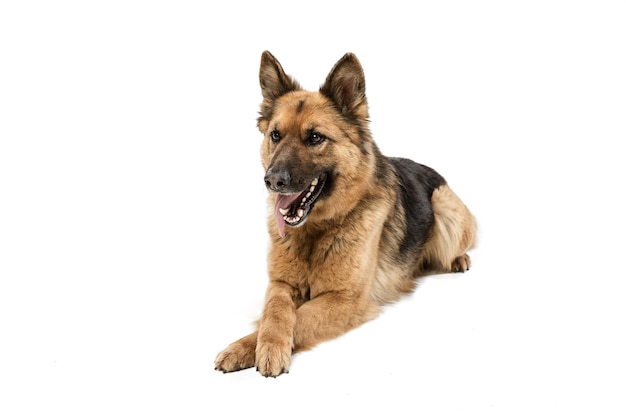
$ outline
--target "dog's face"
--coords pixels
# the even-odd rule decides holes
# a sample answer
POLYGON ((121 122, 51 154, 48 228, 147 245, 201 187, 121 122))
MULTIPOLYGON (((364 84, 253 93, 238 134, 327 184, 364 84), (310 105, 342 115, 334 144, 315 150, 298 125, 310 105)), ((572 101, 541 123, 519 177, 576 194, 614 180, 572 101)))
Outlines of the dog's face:
POLYGON ((305 91, 291 78, 286 75, 278 61, 267 50, 261 57, 260 80, 263 97, 258 126, 264 137, 261 152, 266 187, 272 194, 271 200, 274 204, 274 211, 280 236, 284 236, 284 226, 297 227, 308 221, 317 221, 337 216, 338 212, 344 211, 347 205, 352 205, 359 194, 359 190, 371 174, 372 143, 368 127, 368 115, 363 72, 357 58, 347 53, 333 68, 319 92, 305 91))

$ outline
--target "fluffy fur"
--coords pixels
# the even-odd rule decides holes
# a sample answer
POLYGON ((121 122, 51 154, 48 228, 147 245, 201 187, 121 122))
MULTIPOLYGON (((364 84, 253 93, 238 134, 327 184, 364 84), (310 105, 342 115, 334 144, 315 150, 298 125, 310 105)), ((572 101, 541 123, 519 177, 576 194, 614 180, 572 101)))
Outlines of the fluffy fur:
POLYGON ((297 82, 286 74, 277 59, 266 51, 261 57, 260 80, 263 99, 257 126, 264 136, 261 153, 271 210, 268 223, 271 246, 268 259, 269 279, 264 309, 255 331, 230 345, 218 355, 215 364, 217 371, 230 372, 255 366, 262 375, 274 377, 289 370, 292 354, 309 349, 321 342, 338 336, 375 317, 382 306, 395 301, 415 288, 416 279, 426 273, 465 272, 470 266, 470 259, 466 252, 474 246, 476 231, 475 218, 447 184, 444 178, 432 169, 407 159, 382 156, 371 136, 368 125, 368 111, 363 70, 356 57, 349 53, 337 62, 318 92, 304 91, 297 82))

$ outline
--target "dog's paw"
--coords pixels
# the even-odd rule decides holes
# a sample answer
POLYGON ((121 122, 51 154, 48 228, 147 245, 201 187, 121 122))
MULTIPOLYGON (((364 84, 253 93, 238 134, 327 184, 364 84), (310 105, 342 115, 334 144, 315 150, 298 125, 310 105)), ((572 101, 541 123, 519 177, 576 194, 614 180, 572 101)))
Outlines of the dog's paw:
POLYGON ((258 371, 265 377, 276 377, 283 373, 288 373, 291 361, 291 356, 292 348, 287 344, 281 345, 273 343, 266 343, 257 345, 256 354, 256 366, 258 371))
POLYGON ((254 366, 255 360, 255 347, 253 344, 247 343, 243 340, 235 342, 228 346, 225 350, 218 354, 215 363, 215 369, 224 372, 230 372, 242 370, 254 366))
POLYGON ((451 271, 454 272, 464 272, 470 269, 471 263, 469 255, 465 254, 463 254, 455 259, 452 263, 451 267, 451 271))

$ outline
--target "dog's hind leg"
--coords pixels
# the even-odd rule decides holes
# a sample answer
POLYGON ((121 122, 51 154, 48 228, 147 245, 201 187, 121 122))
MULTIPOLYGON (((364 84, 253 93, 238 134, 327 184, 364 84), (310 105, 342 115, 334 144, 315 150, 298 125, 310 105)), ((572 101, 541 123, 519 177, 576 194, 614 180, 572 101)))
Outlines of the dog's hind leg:
POLYGON ((434 216, 434 223, 429 241, 424 247, 423 261, 438 272, 465 272, 471 266, 470 257, 465 253, 476 245, 476 222, 474 217, 460 199, 446 184, 434 190, 431 199, 434 216))

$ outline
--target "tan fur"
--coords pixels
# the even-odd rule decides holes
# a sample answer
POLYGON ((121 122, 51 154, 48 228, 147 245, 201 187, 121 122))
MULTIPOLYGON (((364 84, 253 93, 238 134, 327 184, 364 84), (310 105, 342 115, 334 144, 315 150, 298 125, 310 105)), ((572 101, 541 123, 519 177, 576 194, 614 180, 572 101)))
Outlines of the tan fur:
POLYGON ((432 232, 432 237, 424 249, 423 259, 425 263, 438 272, 456 272, 469 269, 470 265, 469 257, 465 253, 475 246, 476 224, 475 219, 460 199, 446 184, 433 192, 431 200, 435 217, 435 222, 432 232))
POLYGON ((432 191, 431 203, 434 223, 419 250, 412 256, 400 256, 407 229, 407 214, 401 200, 402 186, 392 164, 378 151, 367 130, 367 105, 362 91, 362 72, 355 57, 348 55, 333 69, 322 89, 325 93, 304 91, 284 74, 280 65, 269 53, 264 53, 260 73, 264 99, 258 126, 264 137, 261 152, 263 168, 287 164, 299 173, 315 177, 321 169, 333 169, 338 173, 333 178, 331 195, 317 200, 306 222, 298 227, 289 227, 283 238, 278 234, 273 207, 277 198, 275 193, 269 194, 268 228, 271 244, 268 260, 269 281, 263 311, 256 331, 230 345, 216 357, 216 369, 229 372, 255 366, 263 376, 276 376, 289 370, 293 353, 309 349, 321 342, 338 336, 376 316, 382 306, 395 301, 415 288, 415 279, 431 270, 438 272, 463 272, 469 268, 469 256, 465 253, 474 246, 476 223, 471 213, 446 184, 432 191), (307 145, 304 139, 313 128, 331 139, 314 146, 307 145), (271 141, 272 130, 279 130, 283 136, 280 141, 271 141))

